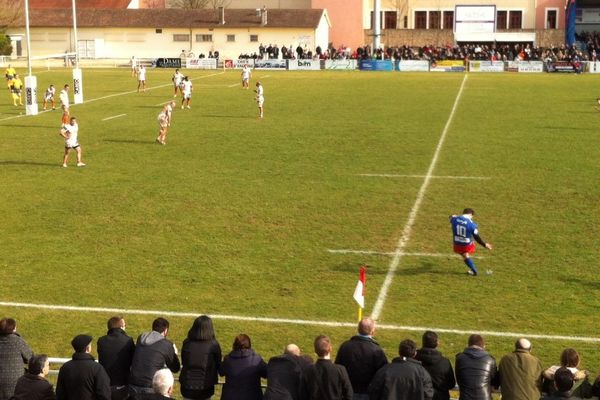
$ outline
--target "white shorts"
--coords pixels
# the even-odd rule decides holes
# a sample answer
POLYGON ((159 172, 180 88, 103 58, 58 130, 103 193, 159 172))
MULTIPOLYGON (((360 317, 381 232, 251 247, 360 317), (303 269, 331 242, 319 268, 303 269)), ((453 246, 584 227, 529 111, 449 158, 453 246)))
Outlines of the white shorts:
POLYGON ((256 100, 259 107, 262 107, 264 103, 264 97, 262 96, 258 96, 256 100))
POLYGON ((158 119, 159 126, 162 128, 167 128, 168 126, 168 121, 166 115, 162 114, 159 114, 158 119))
POLYGON ((45 101, 54 101, 54 95, 49 95, 51 96, 46 96, 45 99, 45 101))
POLYGON ((192 95, 191 93, 184 92, 183 94, 183 98, 187 100, 191 99, 192 95))
POLYGON ((70 148, 74 149, 78 147, 79 147, 79 143, 76 141, 73 142, 69 140, 66 140, 65 143, 65 148, 70 148))

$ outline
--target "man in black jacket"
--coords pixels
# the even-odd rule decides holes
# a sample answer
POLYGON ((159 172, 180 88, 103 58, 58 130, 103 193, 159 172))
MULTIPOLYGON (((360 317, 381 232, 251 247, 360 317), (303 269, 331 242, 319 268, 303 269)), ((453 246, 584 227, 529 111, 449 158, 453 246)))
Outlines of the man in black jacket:
POLYGON ((434 390, 433 400, 449 400, 450 396, 449 391, 455 387, 456 383, 453 369, 449 359, 443 356, 441 352, 437 350, 438 344, 438 335, 432 331, 426 331, 422 337, 422 348, 417 351, 416 359, 421 362, 423 366, 429 373, 431 377, 434 390))
POLYGON ((110 383, 109 378, 106 372, 102 366, 95 362, 94 358, 90 355, 91 349, 92 337, 87 335, 78 335, 71 342, 72 346, 75 351, 71 360, 67 362, 60 368, 56 388, 56 396, 57 400, 111 400, 110 383))
POLYGON ((110 379, 111 390, 112 394, 112 400, 117 400, 126 399, 128 396, 127 386, 131 363, 135 349, 133 339, 125 333, 126 324, 124 319, 118 315, 109 319, 107 323, 108 330, 107 335, 100 337, 97 342, 99 363, 104 367, 110 379))
POLYGON ((130 371, 129 380, 129 394, 132 396, 139 393, 153 393, 152 385, 152 381, 154 374, 165 366, 175 373, 180 370, 180 364, 175 345, 166 338, 168 334, 169 326, 169 322, 163 318, 156 318, 153 323, 151 332, 147 332, 142 334, 138 337, 130 371))
POLYGON ((335 364, 331 362, 331 356, 332 346, 329 337, 320 334, 315 340, 314 344, 315 352, 319 357, 315 364, 308 367, 305 371, 303 379, 303 386, 308 400, 352 400, 353 394, 352 387, 346 370, 343 366, 335 364))
POLYGON ((362 319, 358 325, 358 335, 353 336, 352 338, 341 345, 336 356, 335 363, 342 365, 346 368, 351 382, 354 394, 354 400, 369 400, 368 395, 368 386, 378 370, 388 363, 387 357, 379 345, 373 338, 375 331, 375 323, 372 319, 367 317, 362 319))
POLYGON ((300 350, 298 346, 294 344, 288 344, 285 349, 282 355, 275 356, 270 359, 267 365, 267 387, 264 395, 265 400, 297 400, 301 399, 301 387, 304 370, 312 364, 304 357, 300 357, 300 350))
POLYGON ((55 400, 56 398, 52 385, 46 378, 50 369, 49 365, 48 356, 44 354, 38 354, 31 357, 28 364, 28 372, 17 380, 14 396, 10 400, 55 400))
POLYGON ((395 358, 391 363, 383 367, 377 372, 370 385, 368 391, 371 400, 431 400, 434 393, 430 376, 420 362, 414 359, 416 352, 416 345, 414 341, 407 339, 401 342, 399 348, 399 353, 400 357, 395 358))
POLYGON ((474 334, 469 337, 468 346, 462 353, 457 354, 456 358, 455 367, 456 379, 459 386, 459 400, 491 400, 492 387, 498 387, 498 378, 496 362, 494 358, 485 350, 485 344, 481 335, 474 334))

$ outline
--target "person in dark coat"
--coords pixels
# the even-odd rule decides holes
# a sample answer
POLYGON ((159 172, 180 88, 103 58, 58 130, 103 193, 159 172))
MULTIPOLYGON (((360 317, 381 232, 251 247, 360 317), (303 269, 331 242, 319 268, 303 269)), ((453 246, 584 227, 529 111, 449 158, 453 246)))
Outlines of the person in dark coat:
POLYGON ((377 372, 370 385, 368 391, 371 400, 429 400, 433 398, 434 392, 430 375, 421 364, 419 361, 415 360, 416 352, 416 345, 414 341, 407 339, 401 342, 399 348, 399 357, 393 359, 391 363, 383 367, 377 372))
POLYGON ((60 369, 57 381, 56 392, 57 400, 111 400, 110 380, 104 368, 94 360, 90 353, 91 349, 92 337, 87 335, 78 335, 71 342, 73 348, 75 352, 71 360, 65 363, 60 369))
POLYGON ((346 368, 351 382, 354 394, 354 400, 368 400, 368 386, 378 370, 388 363, 387 357, 379 345, 373 338, 375 331, 375 321, 368 317, 362 319, 358 325, 358 335, 353 336, 352 338, 341 345, 336 356, 335 363, 342 365, 346 368))
POLYGON ((233 345, 232 350, 224 359, 219 369, 219 374, 225 377, 226 380, 222 390, 221 400, 259 400, 263 399, 263 395, 261 387, 261 378, 266 378, 266 364, 260 355, 254 352, 251 347, 251 341, 248 335, 244 334, 239 334, 235 339, 233 345))
POLYGON ((107 323, 108 334, 99 338, 97 343, 98 355, 98 361, 105 369, 110 379, 111 391, 113 400, 122 400, 128 397, 127 390, 128 378, 135 347, 133 339, 125 333, 126 324, 124 319, 118 315, 109 319, 107 323))
POLYGON ((174 377, 172 373, 168 368, 157 370, 153 377, 152 384, 153 393, 143 393, 137 394, 130 399, 134 400, 165 400, 171 399, 173 391, 174 383, 174 377))
POLYGON ((222 354, 221 348, 219 343, 216 339, 214 329, 211 318, 205 315, 196 318, 185 339, 181 350, 182 362, 182 369, 179 377, 181 390, 181 394, 187 399, 200 400, 210 399, 214 394, 214 390, 215 386, 218 382, 218 371, 221 364, 222 354))
POLYGON ((32 350, 16 331, 16 321, 11 318, 4 318, 0 320, 0 400, 9 400, 14 393, 15 386, 19 378, 25 374, 25 365, 33 354, 32 350))
POLYGON ((459 388, 459 400, 491 400, 492 396, 491 393, 493 387, 498 388, 498 376, 496 362, 494 358, 485 349, 485 344, 481 335, 474 334, 469 337, 468 346, 464 351, 456 355, 455 370, 456 378, 459 388))
POLYGON ((314 365, 312 365, 305 370, 303 381, 303 391, 307 400, 352 400, 353 396, 352 386, 346 370, 343 366, 331 362, 331 356, 332 346, 329 337, 321 335, 315 339, 314 344, 315 352, 319 358, 314 365))
POLYGON ((14 395, 11 400, 57 400, 51 383, 46 378, 50 369, 49 365, 48 356, 44 354, 39 354, 31 357, 28 364, 28 372, 20 378, 17 382, 14 395))
POLYGON ((169 322, 163 318, 158 318, 153 321, 152 327, 152 331, 143 333, 138 337, 132 362, 128 382, 129 395, 132 396, 139 393, 153 393, 152 385, 152 381, 154 374, 165 366, 170 369, 173 373, 179 372, 180 368, 180 363, 175 345, 171 341, 167 340, 169 329, 169 322))
POLYGON ((267 387, 264 395, 265 400, 301 400, 301 395, 303 374, 305 369, 312 365, 311 361, 305 357, 302 357, 299 347, 294 344, 288 344, 285 349, 283 354, 271 358, 267 364, 267 387))
POLYGON ((542 397, 542 400, 563 400, 572 398, 573 396, 571 389, 573 388, 575 379, 573 374, 569 368, 563 366, 556 370, 553 377, 555 390, 552 394, 548 394, 542 397))
POLYGON ((444 357, 441 352, 437 350, 438 344, 438 335, 432 331, 426 331, 422 337, 422 348, 417 351, 416 360, 420 361, 431 377, 434 391, 433 400, 449 400, 450 396, 449 391, 455 387, 456 383, 454 372, 451 364, 448 358, 444 357))

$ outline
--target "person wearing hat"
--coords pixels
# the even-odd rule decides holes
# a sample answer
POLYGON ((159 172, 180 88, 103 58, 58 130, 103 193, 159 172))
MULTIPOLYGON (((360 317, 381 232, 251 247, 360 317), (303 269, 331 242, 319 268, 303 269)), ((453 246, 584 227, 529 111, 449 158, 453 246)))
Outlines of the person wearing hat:
POLYGON ((102 366, 96 362, 91 354, 91 345, 93 338, 88 335, 81 334, 74 337, 71 344, 75 352, 71 360, 65 363, 60 369, 57 381, 56 392, 57 400, 111 400, 110 380, 106 372, 102 366))

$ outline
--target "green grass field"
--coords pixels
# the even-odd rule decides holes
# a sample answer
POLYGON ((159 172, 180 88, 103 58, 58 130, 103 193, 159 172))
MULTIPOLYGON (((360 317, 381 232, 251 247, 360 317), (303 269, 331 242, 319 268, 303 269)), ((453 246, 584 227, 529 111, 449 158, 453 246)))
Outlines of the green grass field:
MULTIPOLYGON (((239 71, 187 71, 194 84, 193 110, 176 109, 165 147, 154 144, 160 105, 172 98, 171 70, 148 70, 149 92, 138 94, 127 69, 84 70, 84 104, 72 106, 71 114, 78 118, 86 168, 60 168, 63 143, 58 135, 60 110, 20 118, 6 91, 0 110, 0 147, 2 238, 0 249, 1 301, 27 303, 354 323, 357 309, 352 297, 361 263, 368 264, 366 314, 371 313, 393 258, 386 254, 330 253, 338 249, 394 253, 407 224, 411 234, 403 249, 408 255, 402 256, 380 313, 378 339, 390 357, 396 355, 398 343, 408 336, 420 342, 421 327, 461 331, 599 337, 594 317, 600 304, 598 275, 600 210, 598 113, 594 108, 598 84, 596 75, 469 74, 421 202, 414 207, 465 76, 461 74, 255 71, 252 84, 259 78, 265 87, 265 118, 259 121, 252 93, 239 88, 239 71), (452 255, 448 215, 473 206, 482 236, 496 246, 491 254, 479 248, 478 268, 494 274, 470 278, 460 259, 452 255), (363 174, 416 175, 400 177, 367 176, 363 174), (414 222, 409 224, 411 210, 416 212, 414 222)), ((22 334, 35 350, 59 357, 70 357, 70 338, 83 331, 99 338, 112 312, 90 312, 0 306, 0 315, 16 317, 22 334)), ((287 342, 296 342, 309 354, 316 334, 330 334, 336 347, 355 332, 353 327, 332 327, 306 323, 246 321, 224 317, 215 320, 218 338, 227 350, 237 333, 247 332, 265 359, 280 352, 287 342)), ((600 367, 598 344, 588 340, 533 338, 535 352, 547 366, 558 361, 561 349, 574 346, 583 355, 583 366, 595 373, 600 367)), ((466 345, 466 333, 441 333, 441 350, 452 358, 466 345)), ((498 358, 512 350, 515 337, 485 334, 490 352, 498 358)), ((70 70, 39 72, 39 100, 49 82, 59 87, 70 80, 70 70)), ((180 346, 194 318, 169 315, 172 340, 180 346)), ((132 337, 148 329, 155 315, 125 314, 132 337)))

